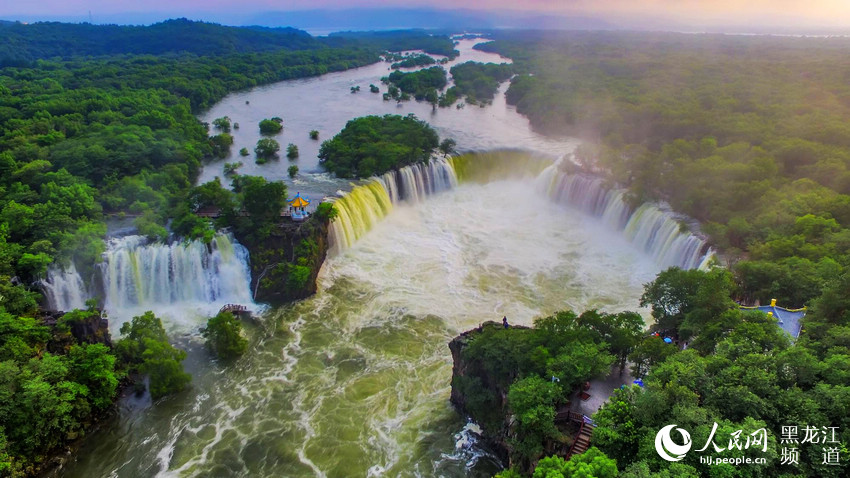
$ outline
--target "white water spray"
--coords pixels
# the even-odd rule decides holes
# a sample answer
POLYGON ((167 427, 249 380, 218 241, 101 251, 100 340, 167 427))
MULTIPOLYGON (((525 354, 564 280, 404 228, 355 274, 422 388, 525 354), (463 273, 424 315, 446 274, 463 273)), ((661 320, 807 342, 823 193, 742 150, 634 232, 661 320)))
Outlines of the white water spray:
MULTIPOLYGON (((611 228, 625 235, 633 244, 653 258, 660 267, 676 266, 687 269, 704 266, 712 253, 704 240, 681 227, 681 218, 662 205, 648 203, 634 209, 624 200, 625 191, 606 186, 601 178, 577 174, 569 174, 561 171, 556 163, 544 169, 534 180, 537 190, 556 203, 567 205, 599 219, 611 228)), ((458 185, 458 175, 453 162, 441 159, 389 172, 365 185, 356 187, 347 195, 335 203, 340 217, 332 224, 331 241, 335 252, 349 248, 388 214, 396 204, 406 201, 416 204, 431 195, 454 188, 458 185)), ((474 158, 466 157, 462 166, 468 169, 474 158)), ((474 168, 487 169, 487 164, 478 164, 474 168)))
POLYGON ((67 268, 60 268, 56 266, 52 266, 48 270, 46 279, 39 282, 39 284, 42 288, 50 310, 66 311, 70 311, 74 309, 84 309, 86 300, 90 297, 87 290, 85 283, 73 263, 67 268))
POLYGON ((106 311, 111 315, 121 317, 149 310, 156 312, 176 306, 194 309, 209 315, 214 314, 223 304, 234 303, 246 305, 253 304, 250 288, 250 275, 247 250, 228 235, 219 234, 208 245, 198 240, 188 242, 150 243, 143 236, 129 236, 111 240, 103 262, 100 266, 103 279, 106 311))

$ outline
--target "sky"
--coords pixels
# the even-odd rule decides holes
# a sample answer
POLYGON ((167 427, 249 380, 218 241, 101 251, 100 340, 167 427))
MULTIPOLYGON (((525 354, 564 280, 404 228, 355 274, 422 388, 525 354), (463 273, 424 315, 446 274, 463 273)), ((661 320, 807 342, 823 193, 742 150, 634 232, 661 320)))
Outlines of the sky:
POLYGON ((579 15, 606 19, 628 25, 644 22, 673 22, 696 27, 721 24, 732 25, 750 25, 811 26, 833 28, 850 28, 850 0, 393 0, 152 0, 0 0, 0 18, 19 18, 29 21, 62 17, 88 18, 89 11, 96 24, 98 19, 131 18, 137 13, 141 23, 158 16, 162 19, 177 16, 186 16, 192 19, 218 21, 226 24, 227 14, 233 14, 236 19, 263 12, 314 9, 435 7, 433 8, 487 10, 502 9, 532 11, 569 16, 579 15))

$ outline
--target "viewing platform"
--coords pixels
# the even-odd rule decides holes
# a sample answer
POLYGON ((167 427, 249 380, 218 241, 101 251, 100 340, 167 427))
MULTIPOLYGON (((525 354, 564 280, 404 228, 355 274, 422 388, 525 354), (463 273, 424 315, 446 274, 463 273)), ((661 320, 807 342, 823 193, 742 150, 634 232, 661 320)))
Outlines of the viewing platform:
POLYGON ((232 313, 235 317, 251 317, 251 312, 247 306, 239 304, 225 304, 219 311, 219 313, 228 312, 232 313))
MULTIPOLYGON (((295 222, 302 222, 310 217, 311 213, 308 209, 312 203, 306 196, 302 196, 297 192, 294 198, 287 201, 288 207, 280 212, 280 217, 291 220, 295 222)), ((194 213, 199 217, 210 219, 216 219, 222 216, 221 209, 210 206, 201 208, 194 213)), ((247 217, 251 215, 246 210, 241 210, 236 214, 241 217, 247 217)))

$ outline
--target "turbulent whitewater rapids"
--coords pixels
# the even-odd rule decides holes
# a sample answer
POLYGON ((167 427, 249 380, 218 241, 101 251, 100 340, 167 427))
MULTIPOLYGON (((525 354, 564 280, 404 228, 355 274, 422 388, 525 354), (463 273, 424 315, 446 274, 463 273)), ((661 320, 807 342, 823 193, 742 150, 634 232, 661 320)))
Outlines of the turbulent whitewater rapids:
POLYGON ((474 438, 448 403, 451 363, 445 344, 456 334, 483 321, 507 315, 513 323, 529 324, 534 318, 561 309, 635 310, 642 287, 661 269, 658 261, 609 224, 576 206, 565 205, 540 188, 545 165, 530 156, 520 173, 504 179, 478 178, 470 158, 437 163, 411 176, 401 173, 379 179, 352 192, 337 203, 350 214, 334 225, 340 235, 349 221, 359 240, 350 241, 325 263, 317 296, 267 314, 261 327, 251 328, 253 348, 236 364, 226 367, 209 363, 202 348, 190 346, 189 368, 194 376, 193 386, 186 394, 144 412, 122 414, 120 422, 93 438, 68 476, 234 475, 271 476, 491 476, 498 464, 474 445, 474 438), (438 182, 425 186, 424 173, 438 182))
MULTIPOLYGON (((66 476, 450 476, 492 476, 500 465, 476 445, 471 429, 449 406, 451 359, 446 343, 461 331, 506 315, 512 323, 529 324, 536 317, 564 309, 636 310, 643 285, 667 264, 696 267, 709 252, 699 237, 679 229, 680 218, 652 204, 635 210, 622 201, 622 193, 591 177, 566 175, 552 164, 556 156, 570 151, 576 142, 549 140, 531 132, 526 119, 507 106, 501 92, 491 107, 431 112, 428 105, 410 102, 397 111, 412 110, 455 139, 461 148, 519 147, 546 153, 493 152, 436 160, 366 181, 335 202, 340 214, 330 231, 335 249, 322 270, 317 294, 309 299, 265 313, 258 325, 246 324, 252 347, 236 364, 212 363, 197 337, 206 301, 250 302, 247 257, 239 245, 222 235, 210 248, 198 243, 148 244, 129 237, 113 243, 98 271, 113 329, 133 311, 152 308, 162 315, 171 332, 190 353, 185 365, 194 378, 190 390, 155 405, 126 400, 116 422, 89 438, 66 476)), ((246 125, 287 110, 287 134, 302 136, 323 124, 332 130, 358 114, 396 112, 398 107, 347 92, 350 84, 375 82, 387 66, 376 66, 234 94, 207 113, 210 118, 227 114, 246 125), (281 107, 283 101, 304 101, 308 106, 281 107)), ((91 281, 72 270, 54 272, 45 288, 59 304, 82 303, 95 288, 78 287, 91 281)), ((267 169, 255 171, 270 178, 286 172, 267 169)), ((209 165, 204 174, 219 174, 209 165)), ((471 45, 460 45, 464 56, 471 45)))

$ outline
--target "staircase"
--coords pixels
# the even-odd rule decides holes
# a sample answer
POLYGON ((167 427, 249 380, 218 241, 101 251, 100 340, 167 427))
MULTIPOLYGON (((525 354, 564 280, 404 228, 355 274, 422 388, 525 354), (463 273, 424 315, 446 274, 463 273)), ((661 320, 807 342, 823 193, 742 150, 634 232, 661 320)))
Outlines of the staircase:
POLYGON ((589 448, 595 426, 589 418, 584 416, 581 416, 580 428, 575 440, 572 445, 566 458, 568 459, 574 455, 581 454, 585 452, 589 448))

